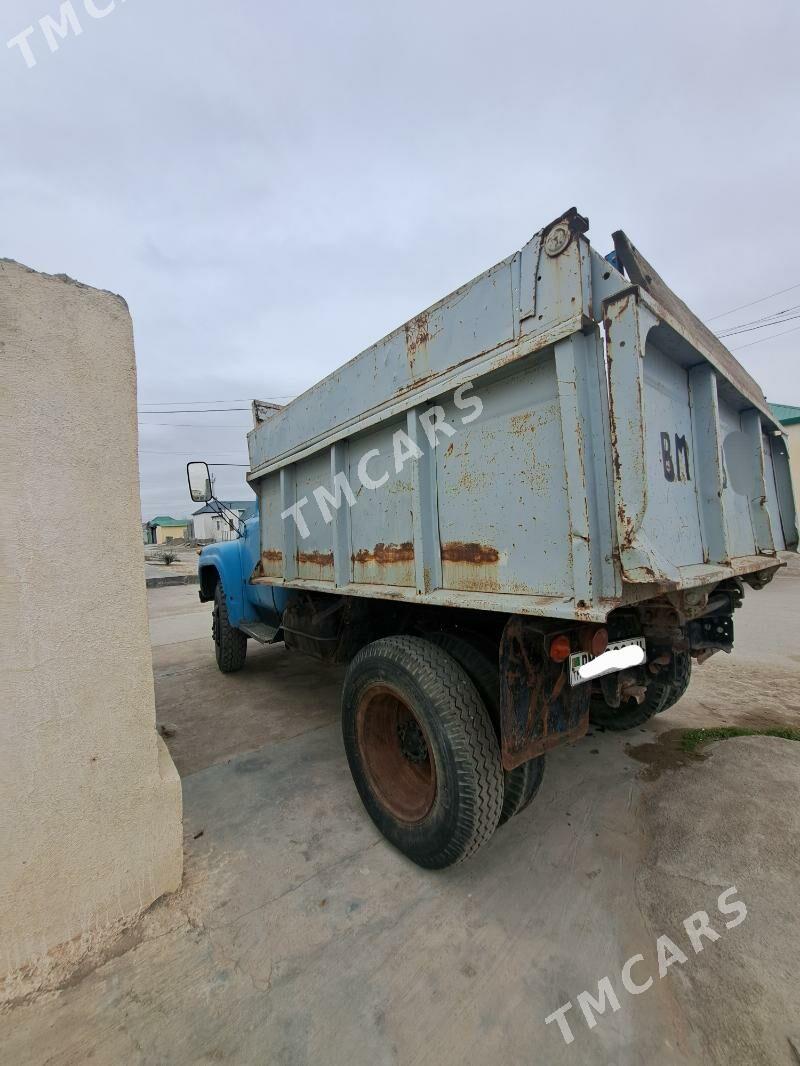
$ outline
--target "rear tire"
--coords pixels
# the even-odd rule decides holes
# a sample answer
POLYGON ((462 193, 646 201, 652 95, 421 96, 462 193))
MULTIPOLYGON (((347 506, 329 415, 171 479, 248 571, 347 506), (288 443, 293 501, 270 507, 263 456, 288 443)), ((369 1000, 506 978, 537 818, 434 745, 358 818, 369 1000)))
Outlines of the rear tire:
POLYGON ((674 652, 675 663, 674 675, 669 684, 669 690, 664 704, 657 713, 662 713, 674 705, 685 694, 691 679, 692 662, 690 653, 686 651, 674 652))
POLYGON ((503 778, 498 746, 489 716, 470 677, 445 651, 418 637, 397 636, 380 639, 360 650, 348 667, 342 694, 342 724, 344 744, 353 779, 366 810, 382 834, 407 857, 424 868, 441 869, 465 860, 492 836, 498 823, 503 801, 503 778))
MULTIPOLYGON (((470 677, 489 712, 499 743, 500 725, 500 683, 499 668, 479 647, 463 637, 444 632, 429 635, 428 639, 453 657, 470 677)), ((504 794, 503 805, 498 825, 502 825, 529 805, 541 785, 545 767, 545 755, 524 763, 510 771, 504 770, 504 794)))
POLYGON ((214 640, 217 665, 221 672, 230 673, 238 671, 244 666, 247 650, 247 636, 238 629, 230 625, 226 599, 221 581, 218 581, 215 590, 212 617, 212 636, 214 640))
POLYGON ((673 652, 674 660, 673 669, 666 669, 652 678, 647 685, 645 699, 640 705, 633 700, 622 702, 619 708, 610 707, 599 694, 592 694, 590 720, 593 725, 599 725, 610 731, 624 731, 641 725, 656 714, 662 713, 675 704, 685 693, 691 677, 691 659, 688 652, 673 652))
POLYGON ((627 700, 621 703, 619 707, 615 708, 607 704, 600 694, 592 694, 590 708, 590 721, 592 725, 600 726, 608 731, 625 731, 640 726, 661 709, 651 697, 649 684, 645 698, 641 704, 637 704, 635 700, 627 700))

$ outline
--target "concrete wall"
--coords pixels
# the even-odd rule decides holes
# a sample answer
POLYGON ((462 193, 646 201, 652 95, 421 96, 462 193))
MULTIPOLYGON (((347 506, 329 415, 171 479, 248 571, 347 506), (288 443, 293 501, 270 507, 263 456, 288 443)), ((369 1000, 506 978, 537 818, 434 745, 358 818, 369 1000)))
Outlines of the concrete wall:
POLYGON ((63 278, 37 274, 16 263, 0 260, 0 448, 4 494, 3 525, 13 516, 13 535, 0 536, 0 660, 3 698, 0 737, 0 975, 81 934, 90 935, 132 915, 180 884, 182 873, 181 788, 174 765, 155 728, 154 694, 145 597, 138 491, 136 391, 132 323, 124 300, 63 278), (79 542, 63 531, 82 530, 79 542))

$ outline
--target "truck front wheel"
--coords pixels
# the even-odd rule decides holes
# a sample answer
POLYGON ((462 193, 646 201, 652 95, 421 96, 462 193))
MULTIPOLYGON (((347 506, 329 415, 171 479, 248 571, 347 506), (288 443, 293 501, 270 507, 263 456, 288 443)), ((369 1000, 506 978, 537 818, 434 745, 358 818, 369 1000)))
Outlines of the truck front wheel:
POLYGON ((212 617, 212 635, 214 642, 217 665, 222 673, 236 672, 244 666, 247 650, 247 636, 238 629, 230 624, 226 600, 222 583, 218 581, 215 590, 212 617))
POLYGON ((498 745, 487 710, 465 671, 450 655, 420 637, 399 636, 380 639, 362 649, 351 662, 344 683, 342 702, 343 741, 352 775, 367 812, 383 835, 412 861, 425 868, 440 869, 465 860, 494 834, 503 805, 503 776, 498 745))

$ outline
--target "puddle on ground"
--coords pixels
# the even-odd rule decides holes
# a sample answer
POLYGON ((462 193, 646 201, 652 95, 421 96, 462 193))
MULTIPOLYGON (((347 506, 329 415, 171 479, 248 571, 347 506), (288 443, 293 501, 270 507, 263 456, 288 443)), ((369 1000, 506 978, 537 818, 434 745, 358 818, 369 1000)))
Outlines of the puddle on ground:
POLYGON ((642 779, 650 781, 657 780, 665 771, 673 770, 702 761, 707 757, 702 754, 684 752, 681 745, 685 729, 674 729, 660 734, 655 741, 636 745, 625 744, 625 753, 630 757, 645 765, 637 776, 642 779))
MULTIPOLYGON (((658 735, 654 741, 636 745, 627 742, 624 750, 628 756, 645 766, 637 775, 640 779, 651 781, 658 779, 664 771, 674 770, 694 763, 701 762, 710 757, 712 753, 704 751, 704 746, 692 753, 684 751, 682 747, 682 738, 687 731, 700 728, 716 728, 716 725, 694 726, 670 730, 658 735)), ((773 728, 785 728, 785 723, 775 721, 775 717, 767 712, 762 714, 757 712, 739 717, 732 723, 738 727, 761 731, 773 728)))

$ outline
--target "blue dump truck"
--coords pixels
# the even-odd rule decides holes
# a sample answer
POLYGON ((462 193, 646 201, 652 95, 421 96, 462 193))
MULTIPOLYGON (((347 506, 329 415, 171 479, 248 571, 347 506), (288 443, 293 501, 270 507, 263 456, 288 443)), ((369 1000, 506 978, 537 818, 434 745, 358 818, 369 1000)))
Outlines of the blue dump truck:
MULTIPOLYGON (((199 559, 201 600, 213 602, 213 635, 219 668, 228 673, 244 667, 249 639, 347 665, 342 696, 343 749, 368 814, 390 842, 422 867, 441 868, 465 859, 531 802, 542 780, 546 751, 584 735, 591 721, 610 729, 629 729, 676 703, 689 683, 691 667, 733 647, 734 615, 748 588, 761 589, 782 565, 778 552, 797 549, 797 527, 785 439, 758 386, 715 335, 677 297, 621 230, 613 235, 614 251, 603 257, 588 242, 588 221, 573 208, 537 233, 518 251, 389 334, 283 408, 254 400, 248 479, 258 498, 259 518, 243 524, 229 516, 237 541, 204 547, 199 559)), ((193 500, 211 500, 208 466, 188 466, 193 500)))

